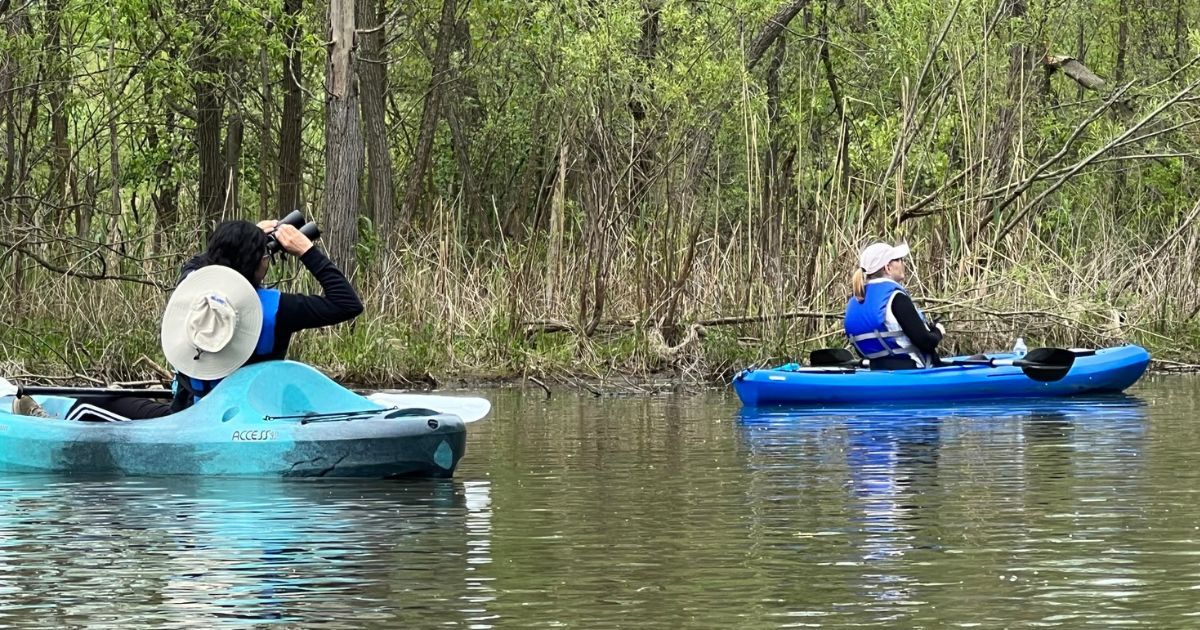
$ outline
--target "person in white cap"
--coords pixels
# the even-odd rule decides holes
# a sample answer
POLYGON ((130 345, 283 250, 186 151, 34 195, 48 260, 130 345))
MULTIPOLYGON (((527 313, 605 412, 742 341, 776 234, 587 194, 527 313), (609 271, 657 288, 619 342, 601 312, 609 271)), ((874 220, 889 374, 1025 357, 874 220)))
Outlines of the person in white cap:
POLYGON ((862 251, 852 282, 852 293, 847 302, 844 324, 847 337, 860 355, 869 360, 871 369, 886 370, 924 368, 937 365, 937 347, 944 335, 944 328, 939 324, 932 324, 916 306, 902 284, 906 278, 905 258, 910 254, 909 245, 902 243, 896 246, 883 242, 875 242, 862 251))

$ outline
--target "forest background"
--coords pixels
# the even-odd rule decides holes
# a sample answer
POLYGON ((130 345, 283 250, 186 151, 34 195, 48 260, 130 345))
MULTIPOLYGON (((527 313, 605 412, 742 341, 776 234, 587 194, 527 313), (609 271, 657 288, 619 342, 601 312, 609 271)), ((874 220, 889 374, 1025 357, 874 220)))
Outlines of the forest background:
MULTIPOLYGON (((740 367, 799 358, 807 349, 842 345, 839 319, 859 248, 874 239, 907 240, 913 247, 910 289, 952 332, 947 351, 997 351, 1022 335, 1029 346, 1142 343, 1161 359, 1187 361, 1199 347, 1200 157, 1200 0, 327 0, 0 0, 0 354, 5 376, 102 380, 161 378, 158 319, 182 259, 196 252, 218 220, 277 218, 298 207, 323 226, 323 246, 360 288, 368 310, 352 324, 306 334, 296 356, 346 380, 380 385, 463 378, 669 377, 719 381, 740 367)), ((281 263, 271 275, 286 290, 315 289, 293 260, 281 263)))

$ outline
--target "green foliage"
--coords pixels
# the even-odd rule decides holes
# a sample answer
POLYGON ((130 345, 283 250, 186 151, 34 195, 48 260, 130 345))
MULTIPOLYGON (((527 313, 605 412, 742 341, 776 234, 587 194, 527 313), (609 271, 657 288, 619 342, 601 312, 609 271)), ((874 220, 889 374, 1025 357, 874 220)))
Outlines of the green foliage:
MULTIPOLYGON (((1197 7, 1177 2, 1024 3, 1026 14, 1011 16, 1012 3, 931 0, 819 2, 805 5, 751 69, 746 51, 786 3, 782 0, 569 2, 494 0, 459 2, 453 37, 439 33, 441 1, 383 4, 385 46, 380 58, 358 62, 386 64, 385 139, 394 163, 395 207, 401 206, 431 84, 441 90, 432 155, 400 247, 360 211, 354 249, 362 285, 379 293, 360 325, 304 343, 304 357, 368 379, 394 369, 409 376, 443 368, 533 373, 540 370, 663 369, 670 363, 652 353, 643 326, 664 319, 665 328, 717 315, 837 309, 851 252, 866 238, 901 235, 923 247, 921 290, 951 298, 986 286, 984 301, 1005 299, 1050 308, 1058 301, 1132 310, 1146 328, 1192 330, 1193 289, 1155 276, 1172 265, 1139 259, 1179 228, 1200 195, 1195 176, 1195 94, 1167 108, 1125 145, 1111 143, 1197 76, 1197 68, 1179 69, 1200 50, 1197 7), (548 319, 584 325, 601 294, 601 321, 639 322, 633 328, 586 337, 562 332, 526 335, 523 321, 548 319), (1093 92, 1040 64, 1044 54, 1077 57, 1109 84, 1093 92), (1125 99, 1072 136, 1114 88, 1120 21, 1127 25, 1123 75, 1136 83, 1125 99), (1086 260, 1121 260, 1094 282, 1077 271, 1086 260), (450 45, 448 75, 431 77, 437 47, 450 45), (1049 160, 1040 177, 1013 200, 1008 194, 1049 160), (550 233, 560 190, 563 234, 550 233), (1097 150, 1102 158, 1064 178, 1070 168, 1097 150), (1072 279, 1046 296, 1047 277, 1072 279), (929 195, 919 218, 903 213, 929 195)), ((210 0, 188 3, 116 0, 108 3, 24 3, 0 17, 0 143, 0 202, 4 226, 52 268, 162 280, 196 247, 206 219, 201 210, 198 90, 215 89, 222 169, 239 174, 228 213, 252 219, 276 209, 289 28, 301 27, 301 196, 308 212, 324 220, 326 4, 306 3, 294 18, 263 0, 210 0), (55 124, 66 124, 66 174, 54 147, 55 124), (228 141, 234 116, 244 123, 240 145, 228 141), (61 41, 52 46, 48 27, 60 23, 61 41), (67 244, 45 236, 75 233, 67 244)), ((107 312, 86 327, 66 297, 7 317, 9 340, 35 360, 81 370, 97 359, 126 362, 155 352, 153 309, 130 321, 107 312)), ((697 350, 671 365, 701 360, 717 373, 733 364, 791 357, 826 328, 779 324, 713 327, 697 350)), ((1159 255, 1182 267, 1194 258, 1195 228, 1186 229, 1159 255)), ((4 260, 6 278, 40 264, 14 254, 4 260)), ((161 298, 134 286, 117 304, 161 298)), ((15 292, 5 289, 0 304, 17 303, 15 292)))
POLYGON ((368 269, 374 267, 384 243, 370 218, 364 215, 359 217, 358 226, 358 239, 355 249, 358 267, 368 269))

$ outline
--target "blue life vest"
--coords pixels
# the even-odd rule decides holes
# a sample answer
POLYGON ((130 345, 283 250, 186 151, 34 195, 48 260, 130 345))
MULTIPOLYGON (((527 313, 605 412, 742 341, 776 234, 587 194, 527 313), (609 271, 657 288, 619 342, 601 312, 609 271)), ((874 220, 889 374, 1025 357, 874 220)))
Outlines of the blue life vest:
MULTIPOLYGON (((887 323, 888 309, 894 294, 898 292, 907 295, 907 291, 899 284, 889 279, 878 279, 867 283, 865 287, 865 299, 862 303, 852 295, 847 302, 844 323, 846 335, 862 356, 868 360, 892 356, 911 357, 920 367, 927 367, 932 363, 911 342, 902 330, 889 330, 887 323)), ((918 308, 918 313, 924 321, 924 315, 918 308)))
MULTIPOLYGON (((274 351, 276 321, 280 303, 281 292, 277 290, 258 288, 256 291, 262 306, 263 325, 252 356, 268 356, 274 351)), ((202 397, 213 389, 222 379, 204 380, 185 376, 180 373, 180 377, 188 378, 191 391, 193 395, 192 405, 198 402, 202 397)))

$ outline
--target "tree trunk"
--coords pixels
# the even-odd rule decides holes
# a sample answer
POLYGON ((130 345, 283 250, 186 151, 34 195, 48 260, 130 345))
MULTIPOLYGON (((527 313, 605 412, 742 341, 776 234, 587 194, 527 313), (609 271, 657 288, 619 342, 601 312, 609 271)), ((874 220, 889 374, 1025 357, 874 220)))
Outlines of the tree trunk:
POLYGON ((766 74, 767 109, 769 141, 761 163, 762 184, 761 188, 760 211, 762 216, 760 238, 763 270, 769 281, 780 287, 782 237, 783 207, 778 194, 785 175, 778 170, 782 132, 776 127, 780 124, 779 103, 779 73, 786 53, 786 38, 778 37, 774 53, 766 74))
MULTIPOLYGON (((154 185, 150 195, 155 211, 155 229, 153 241, 154 253, 163 253, 171 242, 171 238, 178 226, 178 195, 180 184, 173 176, 174 156, 172 151, 159 151, 162 140, 159 134, 159 126, 150 123, 147 133, 147 143, 152 154, 161 155, 161 159, 155 164, 154 185)), ((85 186, 88 193, 84 202, 80 206, 79 221, 91 222, 90 210, 94 207, 94 184, 88 176, 85 186)), ((169 106, 164 108, 163 134, 168 144, 172 143, 176 133, 175 110, 169 106)), ((147 81, 144 85, 144 97, 146 103, 155 103, 155 86, 147 81)), ((151 3, 149 7, 151 20, 157 21, 162 18, 156 3, 151 3)), ((178 48, 172 44, 168 49, 168 55, 178 56, 178 48)))
POLYGON ((284 0, 284 10, 288 23, 285 39, 290 55, 284 61, 282 82, 284 92, 280 128, 278 169, 277 209, 278 219, 295 209, 301 208, 302 192, 301 184, 302 150, 301 134, 303 107, 301 84, 302 80, 302 52, 299 47, 302 34, 300 23, 302 0, 284 0))
MULTIPOLYGON (((1081 63, 1086 63, 1086 48, 1084 18, 1081 15, 1079 19, 1077 38, 1077 43, 1076 58, 1081 63)), ((1082 101, 1084 97, 1084 92, 1085 88, 1084 84, 1080 83, 1077 86, 1077 100, 1082 101)))
MULTIPOLYGON (((1118 14, 1117 47, 1114 68, 1114 85, 1119 86, 1123 85, 1127 77, 1126 63, 1128 44, 1129 16, 1129 0, 1118 0, 1118 14)), ((1122 194, 1126 184, 1126 168, 1117 168, 1110 183, 1109 201, 1116 217, 1123 216, 1122 205, 1122 194)), ((1114 153, 1119 156, 1123 151, 1119 147, 1114 153)), ((1114 108, 1114 113, 1119 116, 1120 109, 1114 108)))
POLYGON ((387 91, 387 61, 383 46, 385 39, 382 18, 385 9, 382 0, 377 4, 375 0, 357 0, 357 8, 360 24, 362 56, 357 60, 362 94, 362 119, 366 135, 366 147, 368 162, 368 211, 378 234, 389 241, 393 238, 394 200, 393 167, 385 119, 385 95, 387 91))
MULTIPOLYGON (((462 73, 461 67, 471 66, 472 44, 469 24, 465 18, 456 23, 454 47, 462 53, 458 63, 449 63, 450 86, 455 98, 445 99, 445 115, 451 134, 453 149, 458 165, 464 203, 470 216, 475 217, 479 226, 493 226, 494 221, 490 213, 483 209, 479 196, 477 175, 472 165, 471 154, 472 141, 475 137, 479 118, 479 94, 474 82, 462 73)), ((490 234, 495 230, 487 229, 485 234, 490 234)))
POLYGON ((821 43, 819 47, 819 53, 833 105, 833 111, 837 118, 831 125, 839 129, 839 137, 835 162, 840 180, 840 186, 844 191, 849 185, 851 172, 850 167, 849 144, 849 125, 846 119, 845 104, 836 74, 833 67, 829 49, 828 12, 827 2, 822 8, 819 35, 821 43))
POLYGON ((194 51, 196 76, 194 84, 197 115, 195 129, 199 169, 199 196, 202 232, 207 234, 221 218, 225 200, 226 182, 221 142, 221 122, 224 106, 218 92, 217 76, 221 69, 211 45, 218 33, 218 28, 213 20, 211 0, 204 6, 199 43, 194 51))
POLYGON ((808 5, 809 0, 791 0, 780 7, 772 17, 768 19, 751 43, 746 54, 747 68, 753 68, 791 21, 804 7, 808 5))
MULTIPOLYGON (((110 196, 110 215, 112 219, 112 231, 116 230, 119 225, 118 218, 123 214, 120 144, 116 117, 111 115, 108 119, 109 142, 110 196)), ((116 84, 116 39, 109 39, 108 55, 108 93, 115 96, 117 91, 116 84)), ((114 251, 110 257, 106 254, 106 263, 111 267, 115 268, 117 264, 114 251)), ((116 105, 115 101, 111 101, 107 104, 115 109, 116 105)), ((109 19, 114 19, 112 14, 109 19)))
POLYGON ((4 59, 0 64, 0 117, 0 121, 4 126, 4 153, 5 157, 3 174, 0 178, 0 199, 6 200, 12 196, 14 179, 14 169, 16 153, 16 127, 12 80, 9 70, 10 59, 4 59))
POLYGON ((448 126, 451 132, 452 147, 458 166, 463 202, 469 216, 475 218, 481 227, 492 223, 489 217, 482 213, 479 201, 471 162, 470 151, 472 133, 467 129, 474 128, 465 120, 466 116, 461 111, 461 99, 455 99, 445 102, 445 113, 448 126))
MULTIPOLYGON (((654 206, 648 199, 656 170, 662 168, 659 156, 661 140, 660 119, 647 120, 648 108, 641 98, 641 94, 634 92, 629 100, 628 107, 634 124, 631 154, 630 173, 628 179, 627 201, 630 211, 640 215, 639 209, 649 208, 654 206)), ((638 55, 642 65, 638 70, 638 81, 645 84, 640 91, 652 94, 655 88, 652 78, 661 40, 660 21, 662 0, 644 0, 642 4, 641 35, 638 47, 638 55)))
MULTIPOLYGON (((1186 7, 1190 5, 1184 0, 1176 0, 1175 6, 1174 27, 1174 53, 1175 63, 1174 70, 1181 68, 1187 63, 1188 51, 1188 28, 1187 24, 1186 7)), ((1178 76, 1176 83, 1181 86, 1184 81, 1184 76, 1178 76)))
MULTIPOLYGON (((5 100, 7 108, 5 171, 4 179, 0 184, 0 197, 7 202, 13 194, 22 196, 13 203, 0 205, 0 209, 11 208, 11 214, 6 212, 0 215, 0 220, 6 221, 9 228, 23 225, 32 213, 30 209, 30 197, 27 193, 29 178, 30 134, 37 126, 42 70, 36 61, 33 68, 22 73, 22 68, 6 46, 5 51, 5 66, 0 69, 0 74, 9 88, 0 90, 0 94, 5 100), (23 131, 18 120, 22 104, 17 95, 23 93, 28 95, 28 113, 23 131)), ((8 311, 10 315, 18 316, 24 307, 24 254, 15 250, 11 255, 12 271, 7 288, 14 301, 8 311)), ((22 30, 32 35, 33 28, 26 7, 22 7, 2 23, 8 33, 16 37, 22 30)))
POLYGON ((239 112, 233 111, 230 116, 225 135, 224 165, 225 187, 225 192, 223 200, 223 217, 228 218, 238 217, 239 201, 240 167, 244 129, 243 119, 239 112))
POLYGON ((49 200, 55 207, 52 223, 60 229, 65 216, 64 207, 67 198, 66 194, 69 164, 71 152, 67 137, 68 133, 68 121, 65 106, 67 80, 66 61, 69 57, 63 50, 61 20, 63 4, 62 0, 51 0, 47 5, 46 19, 47 23, 47 51, 49 59, 46 66, 48 89, 47 99, 50 108, 51 130, 51 141, 53 149, 49 193, 49 200))
MULTIPOLYGON (((32 207, 33 194, 30 190, 31 172, 34 166, 29 160, 33 154, 34 132, 39 127, 39 118, 42 81, 44 77, 44 66, 37 65, 29 75, 30 78, 35 78, 31 87, 27 88, 28 100, 28 111, 25 124, 21 130, 15 160, 17 164, 14 186, 14 193, 22 197, 13 205, 14 219, 18 222, 32 223, 34 219, 32 207)), ((32 33, 32 22, 26 17, 22 22, 25 29, 32 33)), ((22 276, 19 272, 16 277, 19 281, 22 276)))
POLYGON ((357 243, 359 207, 359 181, 363 165, 363 140, 360 127, 358 93, 354 78, 355 16, 354 0, 331 0, 328 15, 328 39, 329 43, 326 75, 325 184, 323 205, 327 227, 325 238, 331 257, 348 277, 354 273, 354 248, 357 243))
POLYGON ((1114 67, 1114 84, 1118 86, 1123 85, 1125 81, 1126 71, 1126 61, 1128 41, 1128 33, 1129 13, 1128 0, 1118 0, 1118 14, 1117 16, 1118 24, 1116 48, 1116 55, 1114 67))
POLYGON ((262 45, 259 51, 260 72, 262 85, 262 120, 258 130, 258 134, 260 143, 258 165, 258 215, 261 220, 271 218, 271 186, 275 179, 272 167, 272 158, 274 154, 272 127, 275 118, 273 86, 270 70, 269 55, 266 45, 262 45))
POLYGON ((533 114, 529 120, 529 135, 531 139, 525 159, 521 167, 516 194, 510 197, 511 203, 505 215, 501 229, 504 235, 511 238, 518 238, 523 231, 536 231, 538 222, 529 223, 528 216, 539 216, 540 204, 540 194, 535 194, 534 188, 541 180, 546 154, 545 109, 546 97, 551 80, 549 76, 544 76, 538 96, 535 100, 533 114))
MULTIPOLYGON (((0 199, 6 200, 12 196, 15 178, 15 165, 17 153, 16 135, 17 121, 16 114, 14 80, 18 67, 10 50, 5 50, 0 57, 0 123, 4 128, 4 165, 3 174, 0 178, 0 199)), ((17 18, 13 17, 5 21, 0 28, 10 38, 16 35, 17 18)), ((0 222, 8 217, 0 216, 0 222)))
MULTIPOLYGON (((173 233, 178 216, 177 199, 178 183, 172 181, 173 162, 168 151, 155 166, 155 184, 150 196, 155 209, 155 218, 154 249, 156 253, 163 252, 169 242, 169 235, 173 233)), ((161 142, 158 125, 150 124, 147 131, 147 144, 152 154, 158 154, 161 142)), ((168 109, 166 115, 164 127, 167 139, 173 137, 174 121, 174 112, 168 109)), ((146 102, 153 102, 151 85, 147 83, 145 89, 146 102)))
MULTIPOLYGON (((987 133, 989 137, 985 138, 990 166, 988 173, 987 190, 1007 182, 1012 172, 1012 149, 1018 135, 1020 103, 1025 92, 1028 51, 1025 43, 1013 40, 1009 47, 1009 64, 1006 85, 1006 99, 998 109, 995 121, 987 133)), ((993 212, 995 200, 989 198, 981 202, 977 208, 977 226, 974 234, 977 238, 994 219, 993 212)), ((1025 17, 1027 11, 1026 0, 1008 0, 1008 16, 1011 22, 1025 17)), ((1010 29, 1010 37, 1015 34, 1010 29)))
POLYGON ((449 63, 449 54, 454 33, 456 8, 456 0, 443 0, 437 43, 433 57, 430 83, 425 98, 423 114, 419 129, 418 140, 406 179, 406 191, 400 214, 400 221, 405 224, 410 223, 414 218, 431 152, 440 112, 440 99, 449 63))

